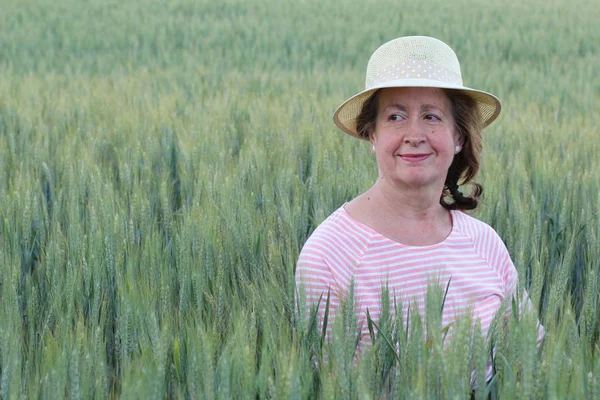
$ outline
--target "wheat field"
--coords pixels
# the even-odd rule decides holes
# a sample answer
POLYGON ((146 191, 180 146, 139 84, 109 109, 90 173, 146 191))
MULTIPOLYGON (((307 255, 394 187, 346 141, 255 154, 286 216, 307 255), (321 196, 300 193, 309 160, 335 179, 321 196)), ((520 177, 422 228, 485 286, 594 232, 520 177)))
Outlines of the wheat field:
POLYGON ((475 398, 600 399, 600 131, 600 27, 600 9, 583 0, 481 1, 350 1, 134 0, 130 1, 0 0, 0 399, 180 398, 185 399, 270 398, 274 399, 469 398, 474 387, 475 398), (511 321, 486 342, 466 321, 457 321, 456 338, 443 352, 438 313, 442 294, 432 289, 422 329, 435 333, 427 342, 405 332, 389 312, 381 317, 372 348, 356 360, 353 346, 356 333, 349 299, 329 341, 295 310, 294 268, 301 246, 318 224, 337 207, 367 189, 376 177, 376 167, 367 146, 336 129, 331 114, 342 101, 362 88, 367 58, 382 43, 395 37, 416 34, 437 37, 453 47, 461 61, 465 84, 497 94, 504 106, 498 121, 484 131, 483 165, 477 179, 484 187, 483 201, 475 216, 493 226, 505 242, 536 310, 511 321), (487 384, 482 372, 494 345, 494 379, 487 384), (540 348, 535 343, 537 315, 548 332, 540 348))

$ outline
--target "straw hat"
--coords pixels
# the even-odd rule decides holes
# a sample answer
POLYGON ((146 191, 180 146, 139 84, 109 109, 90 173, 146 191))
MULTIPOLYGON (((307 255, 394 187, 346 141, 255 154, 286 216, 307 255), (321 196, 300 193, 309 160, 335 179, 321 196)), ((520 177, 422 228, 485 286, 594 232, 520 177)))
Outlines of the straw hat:
POLYGON ((372 55, 367 66, 365 90, 351 97, 340 106, 334 114, 334 123, 345 132, 360 139, 368 139, 359 136, 356 130, 356 119, 360 113, 364 104, 375 91, 382 88, 405 87, 428 87, 460 90, 475 100, 481 116, 484 127, 488 126, 500 113, 501 105, 499 99, 490 93, 463 86, 460 65, 456 55, 450 47, 438 39, 422 36, 410 36, 395 39, 388 42, 379 47, 372 55))

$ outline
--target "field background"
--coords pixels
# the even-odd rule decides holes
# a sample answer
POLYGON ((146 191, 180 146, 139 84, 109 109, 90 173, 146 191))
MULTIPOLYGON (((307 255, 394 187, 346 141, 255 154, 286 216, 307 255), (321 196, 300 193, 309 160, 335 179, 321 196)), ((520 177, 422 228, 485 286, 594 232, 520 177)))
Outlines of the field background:
POLYGON ((323 355, 318 334, 294 314, 294 265, 304 240, 329 213, 370 186, 377 173, 367 145, 342 133, 332 124, 332 113, 342 101, 362 88, 367 59, 379 44, 398 36, 418 34, 437 37, 451 45, 461 60, 465 84, 497 94, 505 106, 498 120, 485 132, 482 170, 478 178, 484 189, 483 204, 475 216, 491 224, 505 241, 548 333, 543 346, 536 351, 532 318, 513 320, 497 339, 496 377, 490 386, 477 377, 477 394, 504 398, 600 398, 599 318, 600 314, 600 112, 600 8, 585 0, 467 1, 240 1, 149 1, 0 0, 0 398, 379 398, 468 398, 471 365, 485 365, 489 352, 480 340, 464 340, 445 355, 439 351, 439 339, 424 344, 383 323, 372 352, 353 363, 351 318, 336 327, 337 342, 325 348, 331 360, 313 371, 310 361, 323 355), (393 338, 405 348, 397 364, 384 341, 393 338))

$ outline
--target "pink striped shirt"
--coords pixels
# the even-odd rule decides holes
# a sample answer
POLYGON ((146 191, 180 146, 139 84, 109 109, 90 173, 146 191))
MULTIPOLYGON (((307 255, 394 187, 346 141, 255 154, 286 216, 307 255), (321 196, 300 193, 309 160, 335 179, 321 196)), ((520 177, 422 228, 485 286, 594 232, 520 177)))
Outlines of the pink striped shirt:
MULTIPOLYGON (((425 300, 428 286, 432 281, 439 282, 443 289, 450 282, 442 317, 442 326, 447 326, 459 315, 469 309, 480 322, 483 335, 487 335, 491 323, 503 300, 514 294, 518 283, 518 274, 502 241, 490 226, 460 211, 451 211, 453 226, 450 234, 445 240, 437 244, 424 246, 407 246, 391 240, 352 218, 342 206, 326 219, 314 232, 305 244, 298 259, 296 273, 296 284, 305 291, 307 311, 323 297, 319 307, 319 315, 322 322, 328 290, 331 289, 329 322, 327 329, 329 333, 338 307, 354 279, 354 292, 358 325, 362 326, 360 334, 359 352, 370 343, 366 313, 368 309, 372 319, 377 322, 381 306, 380 300, 382 287, 387 284, 391 299, 402 300, 405 323, 409 305, 415 306, 422 317, 425 313, 425 300)), ((543 335, 543 329, 540 324, 539 341, 543 335)))

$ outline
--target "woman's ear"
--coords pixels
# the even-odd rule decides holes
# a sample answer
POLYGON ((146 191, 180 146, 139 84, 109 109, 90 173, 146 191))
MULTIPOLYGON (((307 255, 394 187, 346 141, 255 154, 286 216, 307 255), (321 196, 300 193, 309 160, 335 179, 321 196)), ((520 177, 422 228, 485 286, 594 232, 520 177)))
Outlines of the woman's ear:
POLYGON ((461 152, 462 150, 464 141, 462 136, 455 138, 454 142, 455 144, 455 148, 454 153, 455 155, 461 152))
POLYGON ((462 148, 464 145, 464 137, 461 135, 455 135, 455 145, 460 146, 462 148))

